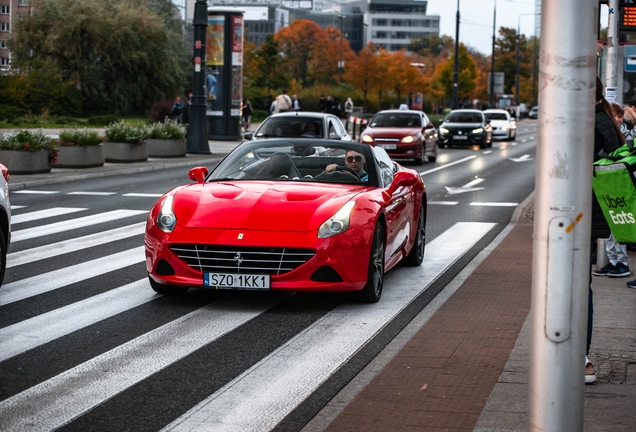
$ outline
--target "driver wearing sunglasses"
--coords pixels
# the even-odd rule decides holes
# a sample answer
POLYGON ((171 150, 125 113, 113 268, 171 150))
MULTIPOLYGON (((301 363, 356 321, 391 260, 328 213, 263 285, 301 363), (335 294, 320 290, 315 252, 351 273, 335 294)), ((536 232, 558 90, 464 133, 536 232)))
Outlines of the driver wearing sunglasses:
MULTIPOLYGON (((361 181, 368 181, 368 173, 364 169, 365 158, 362 154, 354 150, 346 150, 345 161, 346 166, 356 172, 360 178, 361 181)), ((333 171, 339 166, 336 164, 331 164, 326 167, 327 172, 333 171)))

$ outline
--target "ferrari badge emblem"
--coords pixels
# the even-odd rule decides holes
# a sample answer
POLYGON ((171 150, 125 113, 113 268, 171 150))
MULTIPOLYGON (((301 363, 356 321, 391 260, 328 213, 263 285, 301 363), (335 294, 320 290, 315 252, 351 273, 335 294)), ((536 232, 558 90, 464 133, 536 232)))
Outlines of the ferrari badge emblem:
POLYGON ((245 234, 241 233, 239 234, 238 235, 238 239, 241 240, 242 240, 244 235, 245 234))

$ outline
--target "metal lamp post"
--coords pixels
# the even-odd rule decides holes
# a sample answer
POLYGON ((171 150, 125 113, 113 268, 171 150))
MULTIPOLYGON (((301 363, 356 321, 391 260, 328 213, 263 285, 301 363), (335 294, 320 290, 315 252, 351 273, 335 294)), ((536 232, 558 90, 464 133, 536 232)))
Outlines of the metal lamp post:
POLYGON ((460 14, 460 0, 457 1, 456 26, 455 49, 454 66, 453 77, 452 100, 452 109, 458 109, 458 91, 459 69, 459 36, 460 14))
POLYGON ((343 62, 343 29, 344 15, 339 15, 340 23, 340 51, 338 68, 339 72, 339 82, 342 83, 342 71, 344 67, 343 62))
POLYGON ((196 0, 193 19, 194 33, 194 57, 193 90, 189 108, 190 112, 190 120, 188 128, 187 140, 186 144, 188 153, 210 154, 206 128, 206 101, 204 88, 205 84, 206 41, 208 21, 207 14, 207 0, 196 0))

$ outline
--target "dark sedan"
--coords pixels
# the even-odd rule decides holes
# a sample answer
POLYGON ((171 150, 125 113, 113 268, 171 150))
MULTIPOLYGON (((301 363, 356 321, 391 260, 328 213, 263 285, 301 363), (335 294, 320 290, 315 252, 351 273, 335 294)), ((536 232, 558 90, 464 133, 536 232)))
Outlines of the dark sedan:
POLYGON ((479 110, 465 109, 451 111, 441 124, 439 128, 439 144, 446 146, 450 144, 471 145, 478 145, 483 149, 492 146, 492 128, 483 112, 479 110))

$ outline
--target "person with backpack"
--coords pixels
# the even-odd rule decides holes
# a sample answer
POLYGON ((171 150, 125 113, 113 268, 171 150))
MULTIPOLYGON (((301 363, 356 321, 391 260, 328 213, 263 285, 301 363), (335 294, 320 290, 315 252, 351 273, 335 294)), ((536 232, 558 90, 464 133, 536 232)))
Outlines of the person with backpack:
POLYGON ((284 89, 283 89, 281 94, 275 99, 277 105, 278 111, 279 112, 287 112, 291 111, 292 106, 292 102, 290 97, 286 94, 288 90, 284 89))

